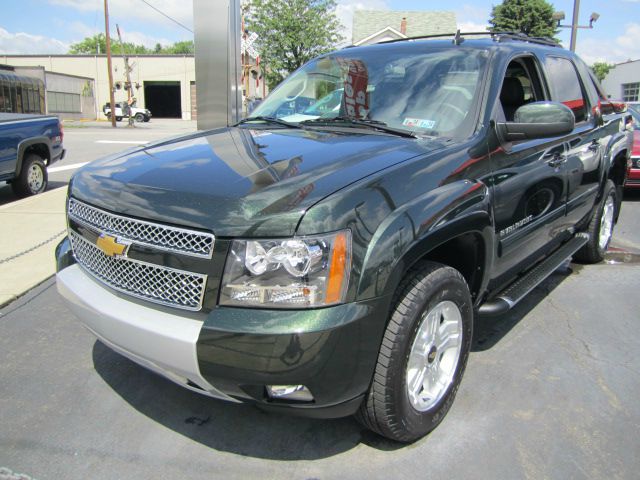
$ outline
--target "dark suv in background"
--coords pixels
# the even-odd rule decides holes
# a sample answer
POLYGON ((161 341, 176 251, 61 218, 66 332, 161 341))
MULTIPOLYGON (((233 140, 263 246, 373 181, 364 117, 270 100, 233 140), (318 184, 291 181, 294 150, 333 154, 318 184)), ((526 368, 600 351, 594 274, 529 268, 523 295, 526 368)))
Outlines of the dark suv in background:
POLYGON ((407 442, 425 435, 440 423, 454 400, 469 354, 474 323, 479 316, 506 312, 570 256, 587 263, 603 260, 619 211, 631 148, 630 117, 607 100, 591 72, 579 58, 549 41, 509 34, 457 35, 431 39, 413 39, 344 49, 316 58, 291 75, 239 125, 187 135, 96 161, 75 173, 68 190, 68 237, 57 247, 58 289, 87 328, 114 350, 193 391, 232 402, 252 402, 261 408, 319 417, 356 416, 365 426, 389 438, 407 442), (300 108, 342 89, 340 107, 300 116, 300 108))

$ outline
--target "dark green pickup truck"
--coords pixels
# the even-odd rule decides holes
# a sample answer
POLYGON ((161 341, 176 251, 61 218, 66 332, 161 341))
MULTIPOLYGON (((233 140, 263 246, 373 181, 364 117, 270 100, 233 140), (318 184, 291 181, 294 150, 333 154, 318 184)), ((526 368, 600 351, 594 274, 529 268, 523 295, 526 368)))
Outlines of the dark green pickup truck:
POLYGON ((609 102, 585 64, 573 54, 545 40, 505 34, 408 40, 349 48, 319 57, 292 74, 246 119, 232 127, 195 133, 96 161, 77 172, 68 189, 68 236, 57 248, 58 290, 87 328, 112 349, 195 392, 231 402, 251 402, 264 409, 328 418, 355 414, 363 424, 386 437, 407 442, 423 436, 439 424, 454 400, 469 354, 474 323, 481 315, 503 314, 570 256, 585 262, 601 261, 618 215, 631 146, 629 119, 622 106, 609 102), (305 104, 299 112, 287 106, 305 104))

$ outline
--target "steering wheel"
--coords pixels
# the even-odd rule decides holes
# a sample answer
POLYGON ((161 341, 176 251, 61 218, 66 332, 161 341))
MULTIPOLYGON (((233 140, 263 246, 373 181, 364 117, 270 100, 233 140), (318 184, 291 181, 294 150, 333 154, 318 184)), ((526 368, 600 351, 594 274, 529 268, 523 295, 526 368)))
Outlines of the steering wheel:
POLYGON ((466 117, 467 113, 463 110, 457 106, 449 103, 443 103, 438 107, 442 108, 446 108, 458 115, 461 119, 462 120, 466 117))
POLYGON ((293 95, 288 95, 284 97, 284 101, 287 102, 292 101, 296 99, 306 90, 308 81, 308 76, 305 75, 304 79, 302 83, 302 87, 299 92, 298 92, 293 95))

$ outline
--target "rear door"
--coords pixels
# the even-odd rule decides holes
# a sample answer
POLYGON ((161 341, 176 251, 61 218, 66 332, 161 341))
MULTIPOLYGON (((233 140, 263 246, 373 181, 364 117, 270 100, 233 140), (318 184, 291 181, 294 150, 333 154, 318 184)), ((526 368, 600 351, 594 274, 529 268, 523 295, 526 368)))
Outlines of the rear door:
POLYGON ((575 131, 567 137, 567 153, 566 160, 567 182, 567 214, 566 219, 567 227, 574 225, 591 212, 597 195, 602 167, 604 148, 607 144, 602 142, 603 133, 598 111, 590 103, 586 90, 587 86, 583 83, 574 63, 571 59, 565 57, 547 54, 544 64, 552 100, 563 103, 573 111, 576 119, 575 131))

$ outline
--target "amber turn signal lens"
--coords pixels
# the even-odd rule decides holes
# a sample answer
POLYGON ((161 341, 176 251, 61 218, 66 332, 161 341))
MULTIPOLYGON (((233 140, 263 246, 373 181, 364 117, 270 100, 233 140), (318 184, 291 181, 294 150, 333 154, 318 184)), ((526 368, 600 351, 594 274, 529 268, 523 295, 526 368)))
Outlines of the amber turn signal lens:
POLYGON ((330 265, 329 277, 325 299, 326 304, 338 303, 343 300, 344 290, 347 287, 350 268, 350 255, 348 241, 347 232, 340 232, 336 237, 334 242, 332 255, 330 265))

